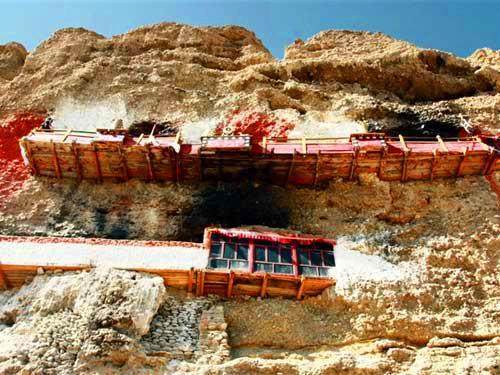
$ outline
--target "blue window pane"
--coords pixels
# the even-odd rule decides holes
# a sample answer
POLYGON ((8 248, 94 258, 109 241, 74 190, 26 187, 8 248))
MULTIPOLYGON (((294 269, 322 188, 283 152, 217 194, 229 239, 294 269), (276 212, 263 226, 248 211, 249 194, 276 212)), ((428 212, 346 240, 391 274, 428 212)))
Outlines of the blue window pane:
POLYGON ((212 242, 210 252, 210 257, 220 257, 221 255, 221 244, 218 242, 212 242))
POLYGON ((255 259, 258 261, 266 261, 266 259, 265 255, 266 251, 264 247, 255 247, 255 259))
POLYGON ((248 253, 249 249, 248 245, 246 245, 238 244, 237 251, 237 259, 249 260, 248 259, 248 253))
POLYGON ((306 276, 317 276, 317 268, 315 267, 307 267, 303 266, 299 268, 299 273, 306 276))
POLYGON ((235 246, 234 244, 226 243, 224 245, 224 258, 233 259, 235 258, 235 246))
POLYGON ((326 277, 329 276, 328 272, 328 268, 319 268, 319 275, 322 276, 326 277))
POLYGON ((283 248, 281 250, 281 263, 292 263, 292 254, 291 249, 283 248))
POLYGON ((322 265, 322 261, 321 252, 319 251, 312 251, 311 254, 311 264, 313 265, 320 266, 322 265))
POLYGON ((272 272, 272 266, 271 264, 263 263, 255 263, 255 271, 259 271, 272 272))
POLYGON ((279 249, 270 247, 269 249, 268 247, 268 261, 271 262, 279 262, 279 255, 278 250, 279 249))
POLYGON ((323 253, 324 257, 324 261, 326 266, 330 266, 331 267, 335 266, 334 253, 330 251, 323 253))
POLYGON ((276 274, 277 273, 288 274, 293 274, 293 267, 290 265, 283 265, 277 264, 274 266, 276 274))
POLYGON ((304 250, 299 250, 298 253, 299 263, 304 265, 308 265, 309 264, 308 255, 308 251, 304 250))
POLYGON ((247 269, 248 267, 248 262, 246 261, 232 260, 234 261, 230 261, 230 268, 233 269, 247 269))
POLYGON ((213 268, 222 268, 227 269, 228 267, 227 262, 226 260, 218 259, 211 259, 210 262, 210 267, 213 268))

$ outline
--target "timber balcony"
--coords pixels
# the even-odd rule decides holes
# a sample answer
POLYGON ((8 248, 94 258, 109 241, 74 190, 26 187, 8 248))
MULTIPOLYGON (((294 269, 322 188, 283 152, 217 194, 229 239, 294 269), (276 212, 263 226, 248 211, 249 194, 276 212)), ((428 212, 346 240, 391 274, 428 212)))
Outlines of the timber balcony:
POLYGON ((103 131, 88 132, 69 130, 36 130, 20 141, 25 160, 34 175, 61 178, 125 181, 134 178, 150 181, 172 181, 179 182, 256 180, 280 185, 296 185, 315 186, 337 178, 353 180, 363 173, 376 173, 380 179, 389 181, 430 180, 437 178, 454 178, 469 175, 490 175, 500 169, 499 151, 478 137, 448 138, 392 138, 380 133, 353 134, 350 138, 308 139, 269 139, 253 140, 248 136, 202 137, 199 143, 193 144, 182 143, 181 137, 149 136, 132 137, 125 131, 103 131))

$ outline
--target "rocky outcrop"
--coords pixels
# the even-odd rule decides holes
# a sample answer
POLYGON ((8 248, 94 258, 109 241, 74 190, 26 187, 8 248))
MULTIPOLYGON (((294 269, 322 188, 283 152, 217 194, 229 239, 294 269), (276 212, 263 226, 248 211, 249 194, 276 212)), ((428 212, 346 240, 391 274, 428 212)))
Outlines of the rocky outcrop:
MULTIPOLYGON (((334 30, 322 32, 304 42, 299 40, 287 48, 285 58, 280 61, 275 60, 254 33, 237 26, 213 27, 196 27, 171 23, 163 23, 133 30, 128 33, 108 38, 84 29, 62 29, 29 54, 21 72, 2 84, 0 95, 0 114, 21 110, 51 111, 72 99, 81 105, 110 101, 123 103, 127 113, 120 115, 128 125, 135 119, 153 118, 181 123, 210 118, 220 119, 235 110, 248 109, 274 113, 298 123, 312 124, 347 118, 369 124, 374 122, 381 128, 402 125, 418 128, 426 124, 453 126, 460 124, 461 113, 486 130, 499 128, 499 102, 497 73, 493 65, 480 64, 480 52, 468 59, 462 59, 445 52, 426 50, 379 33, 334 30)), ((485 52, 488 56, 496 53, 485 52)))
POLYGON ((13 42, 4 45, 0 45, 0 84, 2 80, 10 81, 20 73, 23 67, 26 58, 28 53, 24 46, 18 43, 13 42))

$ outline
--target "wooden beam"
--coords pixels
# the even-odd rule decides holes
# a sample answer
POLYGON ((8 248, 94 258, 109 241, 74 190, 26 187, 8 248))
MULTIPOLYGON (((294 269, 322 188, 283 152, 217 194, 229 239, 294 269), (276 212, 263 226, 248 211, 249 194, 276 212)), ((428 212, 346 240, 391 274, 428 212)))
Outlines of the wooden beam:
POLYGON ((30 169, 31 169, 33 175, 37 176, 39 173, 37 166, 32 154, 30 146, 30 145, 31 144, 24 139, 23 138, 22 143, 26 152, 26 155, 28 159, 30 165, 30 169))
POLYGON ((320 166, 320 164, 321 150, 319 150, 316 155, 316 159, 315 172, 314 177, 313 186, 316 187, 317 183, 320 166))
POLYGON ((482 175, 489 175, 494 164, 496 157, 496 152, 492 149, 490 149, 489 157, 487 159, 484 166, 482 171, 482 175))
POLYGON ((123 149, 123 145, 121 144, 120 144, 118 149, 121 163, 122 171, 122 177, 125 181, 129 180, 129 176, 128 169, 127 160, 123 149))
POLYGON ((289 163, 289 167, 286 180, 285 185, 288 185, 290 179, 292 175, 293 169, 295 162, 296 154, 296 150, 294 149, 291 162, 289 163))
POLYGON ((303 136, 301 140, 302 146, 302 152, 303 154, 307 154, 307 147, 306 138, 304 137, 303 136))
POLYGON ((229 276, 229 278, 227 290, 227 298, 230 298, 232 295, 233 288, 235 275, 233 271, 230 271, 229 276))
POLYGON ((1 262, 0 264, 0 283, 4 289, 9 289, 10 287, 8 280, 2 268, 1 262))
POLYGON ((462 171, 465 159, 466 159, 468 152, 468 147, 466 147, 461 156, 461 158, 455 175, 456 177, 460 177, 462 175, 462 171))
POLYGON ((306 279, 303 275, 300 279, 299 289, 298 290, 296 296, 297 300, 301 300, 304 294, 304 290, 306 281, 306 279))
POLYGON ((97 147, 95 143, 92 143, 93 149, 93 151, 96 167, 97 180, 102 183, 102 175, 100 163, 98 155, 98 152, 97 147))
POLYGON ((448 153, 449 151, 445 144, 440 135, 437 135, 436 137, 441 148, 443 152, 448 153))
POLYGON ((349 178, 351 181, 354 179, 355 169, 357 165, 357 160, 360 148, 359 146, 355 146, 350 169, 349 178))
POLYGON ((72 145, 72 151, 74 159, 74 165, 77 176, 79 180, 82 180, 83 178, 82 170, 79 158, 79 155, 76 140, 73 140, 72 145))
POLYGON ((206 272, 203 270, 201 270, 200 289, 200 296, 204 296, 205 292, 205 282, 206 272))
POLYGON ((385 167, 386 159, 386 155, 388 151, 388 150, 387 146, 384 146, 382 150, 382 151, 379 163, 378 177, 381 181, 383 178, 383 172, 385 167))
POLYGON ((143 140, 144 135, 145 134, 141 133, 137 142, 137 145, 140 145, 142 140, 143 140))
POLYGON ((55 173, 56 177, 60 179, 62 177, 61 175, 61 171, 57 155, 55 143, 54 143, 52 139, 50 142, 51 144, 53 160, 55 171, 55 173))
POLYGON ((401 178, 401 181, 404 182, 407 180, 408 158, 409 160, 410 151, 404 151, 403 162, 401 178))
POLYGON ((436 148, 433 152, 433 157, 432 161, 431 166, 430 180, 433 181, 435 172, 435 170, 438 160, 438 151, 436 148))
POLYGON ((151 158, 151 147, 150 143, 148 143, 145 145, 146 149, 146 153, 145 153, 148 169, 148 177, 150 181, 154 181, 155 179, 155 177, 152 163, 151 158))
POLYGON ((187 290, 188 293, 192 293, 193 284, 194 278, 194 269, 192 266, 189 271, 188 279, 187 290))
POLYGON ((266 294, 268 283, 269 278, 269 274, 266 272, 264 275, 261 288, 260 295, 261 298, 264 298, 266 294))

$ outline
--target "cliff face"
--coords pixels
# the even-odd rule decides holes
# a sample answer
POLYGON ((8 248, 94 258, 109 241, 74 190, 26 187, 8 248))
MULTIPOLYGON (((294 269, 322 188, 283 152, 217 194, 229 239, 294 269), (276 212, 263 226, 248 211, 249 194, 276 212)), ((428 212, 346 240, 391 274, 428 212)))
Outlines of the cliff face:
POLYGON ((286 49, 285 59, 276 61, 252 32, 237 26, 215 27, 196 27, 167 23, 140 28, 108 39, 85 29, 65 29, 57 32, 28 55, 24 64, 9 62, 10 70, 2 84, 0 98, 0 113, 19 110, 46 111, 54 109, 60 101, 70 98, 87 103, 117 97, 124 101, 127 109, 139 118, 150 117, 181 121, 218 118, 235 109, 247 109, 280 113, 301 122, 313 119, 320 122, 341 116, 356 120, 376 122, 383 127, 434 122, 455 125, 460 124, 459 113, 469 116, 473 122, 485 129, 496 129, 499 125, 498 65, 493 64, 490 58, 480 58, 496 52, 478 52, 466 60, 444 52, 422 49, 379 33, 340 31, 321 32, 305 42, 297 41, 286 49))
MULTIPOLYGON (((337 285, 318 298, 299 301, 258 299, 217 301, 217 330, 201 332, 200 325, 214 301, 177 296, 157 278, 120 271, 98 270, 87 273, 41 275, 19 291, 0 293, 0 372, 92 373, 92 369, 106 373, 209 373, 374 374, 499 373, 500 364, 499 326, 500 228, 497 197, 483 176, 431 182, 383 182, 373 175, 363 175, 358 182, 335 181, 323 190, 267 186, 227 186, 159 184, 130 181, 126 184, 79 182, 28 177, 25 170, 12 189, 13 165, 22 167, 20 154, 14 162, 0 151, 0 195, 3 181, 9 188, 0 204, 0 234, 149 239, 198 240, 204 227, 259 211, 258 219, 276 217, 281 227, 338 239, 337 285)), ((42 120, 30 112, 53 112, 67 120, 66 126, 109 124, 118 116, 128 124, 137 119, 168 120, 185 127, 183 135, 196 139, 203 130, 227 118, 226 128, 258 123, 324 137, 335 126, 344 130, 410 128, 419 133, 422 126, 449 129, 460 125, 462 114, 482 130, 497 132, 500 127, 499 52, 483 48, 465 60, 441 51, 424 50, 381 34, 346 31, 327 31, 287 47, 285 59, 276 61, 253 33, 240 27, 196 27, 167 23, 144 27, 109 39, 85 29, 62 29, 29 54, 17 43, 0 47, 0 121, 4 118, 3 144, 14 150, 18 139, 42 120), (16 126, 22 133, 6 131, 16 126)))

